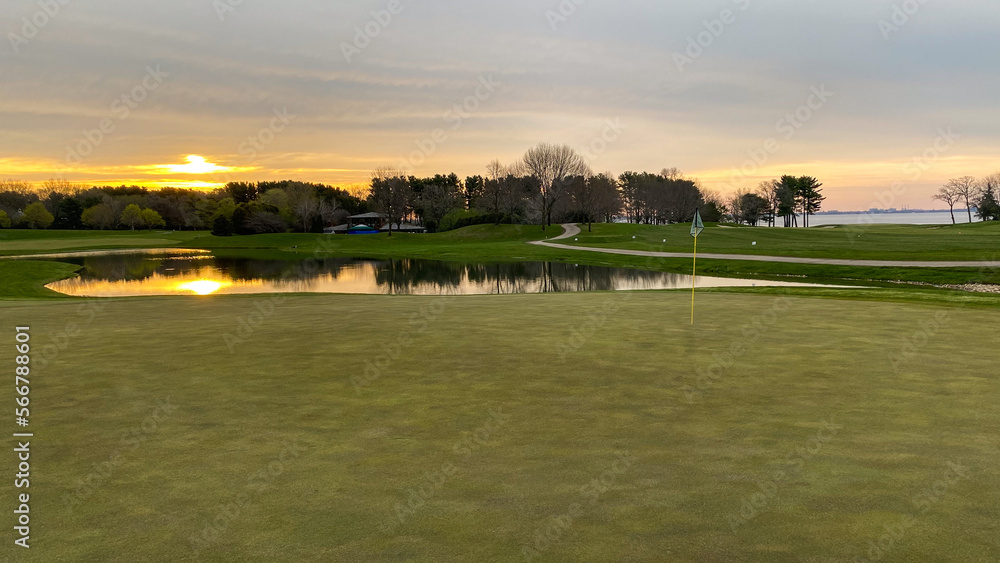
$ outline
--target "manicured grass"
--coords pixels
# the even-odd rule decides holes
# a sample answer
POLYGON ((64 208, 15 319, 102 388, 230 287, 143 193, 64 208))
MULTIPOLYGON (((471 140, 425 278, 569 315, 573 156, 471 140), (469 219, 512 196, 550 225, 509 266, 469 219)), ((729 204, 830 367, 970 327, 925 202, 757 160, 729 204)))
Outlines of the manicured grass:
POLYGON ((0 230, 0 256, 20 255, 42 253, 52 253, 99 249, 154 248, 168 248, 178 246, 191 239, 206 233, 192 232, 136 231, 70 231, 48 230, 0 230))
MULTIPOLYGON (((425 235, 336 236, 309 234, 285 234, 227 237, 215 237, 206 233, 180 232, 171 234, 118 232, 0 231, 0 254, 26 254, 88 249, 178 247, 208 249, 220 255, 253 258, 298 259, 311 257, 412 258, 474 262, 487 262, 532 260, 689 273, 691 265, 688 259, 654 259, 539 247, 526 242, 557 236, 563 232, 558 225, 543 233, 538 226, 482 225, 445 233, 425 235)), ((699 240, 701 252, 753 253, 840 258, 939 260, 995 260, 1000 249, 1000 225, 975 225, 961 229, 945 227, 873 226, 862 232, 864 243, 854 242, 836 229, 783 229, 710 227, 699 240), (937 246, 954 251, 929 250, 937 246), (759 247, 750 245, 756 239, 759 247)), ((878 268, 768 263, 701 259, 698 272, 703 275, 786 280, 790 277, 821 283, 873 285, 901 281, 929 284, 1000 283, 1000 272, 976 269, 878 268)), ((691 239, 686 226, 594 225, 594 234, 582 233, 576 243, 571 238, 560 243, 672 252, 690 252, 691 239)))
MULTIPOLYGON (((521 561, 523 545, 545 547, 539 561, 853 561, 908 516, 914 518, 886 550, 885 561, 997 561, 1000 557, 996 523, 1000 517, 1000 397, 995 354, 997 313, 992 310, 704 292, 698 299, 698 325, 688 327, 688 297, 681 293, 531 295, 436 298, 364 296, 291 296, 230 351, 227 339, 267 298, 126 299, 97 302, 31 300, 0 303, 0 316, 12 324, 30 326, 33 339, 31 561, 521 561), (197 560, 189 539, 214 522, 216 535, 197 560), (365 374, 369 360, 383 365, 382 375, 355 389, 350 377, 365 374), (395 509, 420 489, 425 496, 400 524, 395 509), (754 501, 758 514, 734 528, 732 519, 754 501), (965 477, 951 478, 948 461, 968 468, 965 477), (501 410, 503 423, 491 422, 490 408, 501 410), (631 456, 630 465, 614 465, 620 453, 631 456), (539 531, 556 539, 535 544, 539 531), (155 410, 159 399, 176 410, 155 410), (484 442, 466 450, 472 435, 484 442)), ((14 499, 13 480, 4 480, 2 498, 14 499)), ((0 359, 10 366, 12 347, 0 359)))
MULTIPOLYGON (((1000 260, 1000 222, 939 226, 887 225, 822 227, 801 229, 730 227, 710 224, 699 240, 699 252, 847 259, 946 261, 977 261, 1000 260)), ((646 250, 651 245, 662 246, 664 252, 692 252, 690 225, 652 226, 646 225, 594 224, 592 233, 588 233, 585 225, 577 243, 571 239, 565 243, 583 246, 646 250)))
POLYGON ((65 295, 46 289, 44 285, 72 276, 79 266, 59 262, 19 260, 0 260, 0 299, 23 298, 66 298, 65 295))

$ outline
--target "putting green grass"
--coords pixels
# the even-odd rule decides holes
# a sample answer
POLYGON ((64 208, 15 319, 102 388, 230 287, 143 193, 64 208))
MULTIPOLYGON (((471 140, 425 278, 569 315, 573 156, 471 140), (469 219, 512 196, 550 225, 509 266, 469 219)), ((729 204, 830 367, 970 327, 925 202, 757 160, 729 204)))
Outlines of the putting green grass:
MULTIPOLYGON (((688 327, 688 296, 678 293, 486 296, 450 299, 366 296, 287 296, 241 343, 227 342, 266 298, 0 301, 0 315, 10 326, 30 325, 34 348, 32 391, 32 546, 17 561, 524 561, 524 546, 539 549, 535 561, 855 561, 891 529, 899 533, 883 543, 885 561, 1000 561, 1000 468, 1000 391, 995 352, 998 315, 994 310, 708 292, 699 297, 697 326, 688 327), (396 510, 413 496, 415 508, 399 521, 396 510)), ((12 480, 4 480, 2 498, 13 501, 12 480)), ((6 346, 0 361, 12 366, 13 346, 6 346)))

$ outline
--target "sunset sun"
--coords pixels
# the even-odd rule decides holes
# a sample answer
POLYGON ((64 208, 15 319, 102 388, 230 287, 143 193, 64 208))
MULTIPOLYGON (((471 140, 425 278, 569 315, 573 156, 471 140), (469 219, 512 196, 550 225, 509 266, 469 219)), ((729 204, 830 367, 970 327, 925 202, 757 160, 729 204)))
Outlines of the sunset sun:
POLYGON ((214 163, 208 162, 205 157, 197 155, 190 155, 186 157, 188 164, 176 165, 162 165, 161 168, 168 172, 183 174, 207 174, 232 171, 233 168, 219 165, 214 163))

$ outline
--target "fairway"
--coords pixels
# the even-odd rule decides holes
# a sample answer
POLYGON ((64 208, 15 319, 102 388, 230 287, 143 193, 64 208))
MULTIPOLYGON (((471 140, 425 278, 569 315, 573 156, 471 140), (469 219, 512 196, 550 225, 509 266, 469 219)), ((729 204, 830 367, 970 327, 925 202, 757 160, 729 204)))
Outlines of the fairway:
POLYGON ((10 325, 30 323, 35 347, 32 405, 32 550, 17 561, 868 561, 981 561, 1000 560, 996 523, 1000 517, 1000 386, 995 362, 997 310, 710 292, 699 296, 697 326, 687 326, 688 297, 681 292, 432 298, 324 296, 164 299, 0 301, 0 314, 10 325))
MULTIPOLYGON (((951 225, 854 225, 819 227, 806 229, 786 228, 755 228, 727 225, 712 226, 700 242, 700 251, 707 253, 769 255, 811 258, 906 261, 983 261, 1000 259, 1000 222, 951 225)), ((654 245, 668 252, 691 252, 691 243, 687 225, 660 226, 625 224, 594 224, 592 232, 582 231, 578 241, 564 242, 581 246, 645 250, 654 245)))

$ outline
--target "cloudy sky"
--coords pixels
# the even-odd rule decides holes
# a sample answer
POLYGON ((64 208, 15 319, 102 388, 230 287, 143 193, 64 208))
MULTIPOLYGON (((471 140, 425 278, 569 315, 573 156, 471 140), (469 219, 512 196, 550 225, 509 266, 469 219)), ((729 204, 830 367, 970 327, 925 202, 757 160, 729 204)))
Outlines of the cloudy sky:
POLYGON ((302 179, 343 185, 364 182, 377 165, 405 166, 417 173, 481 174, 490 160, 513 161, 538 142, 567 143, 585 154, 597 171, 677 169, 725 192, 786 173, 815 175, 824 182, 829 208, 932 207, 929 195, 950 177, 1000 172, 1000 6, 994 0, 674 0, 506 0, 502 2, 435 0, 320 1, 210 0, 50 0, 47 14, 36 0, 5 0, 0 27, 0 176, 38 182, 55 177, 82 183, 206 186, 235 179, 302 179))

